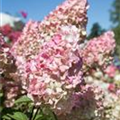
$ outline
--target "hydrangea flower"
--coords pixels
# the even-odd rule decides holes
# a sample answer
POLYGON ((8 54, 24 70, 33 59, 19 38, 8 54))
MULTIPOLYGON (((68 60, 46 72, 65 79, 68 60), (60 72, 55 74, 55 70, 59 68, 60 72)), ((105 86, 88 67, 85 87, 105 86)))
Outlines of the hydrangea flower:
POLYGON ((86 0, 80 1, 82 0, 66 0, 63 4, 59 6, 52 12, 41 22, 35 22, 31 21, 27 23, 26 27, 24 29, 22 34, 18 40, 13 46, 11 50, 12 54, 16 60, 17 69, 17 73, 19 77, 23 84, 23 88, 27 90, 29 95, 34 101, 37 104, 46 104, 50 105, 53 110, 57 111, 62 112, 61 108, 56 105, 59 101, 66 102, 69 97, 75 92, 77 88, 81 83, 83 79, 81 70, 82 62, 81 58, 79 54, 79 49, 78 42, 84 39, 86 34, 85 29, 87 20, 86 13, 87 9, 88 9, 86 0))
POLYGON ((101 90, 99 88, 88 85, 86 86, 82 86, 81 88, 81 92, 73 94, 73 95, 69 101, 68 102, 69 106, 71 102, 75 104, 72 106, 72 110, 71 112, 66 114, 66 115, 63 114, 58 116, 58 120, 90 120, 90 119, 94 120, 98 119, 99 120, 103 120, 104 116, 103 117, 104 109, 102 104, 104 99, 101 98, 103 98, 103 94, 101 90))
MULTIPOLYGON (((55 35, 53 37, 49 42, 44 42, 42 46, 41 47, 40 53, 35 59, 31 59, 26 65, 26 71, 28 83, 28 92, 30 97, 31 95, 35 102, 36 102, 40 104, 46 104, 51 105, 52 109, 57 109, 55 110, 62 109, 56 105, 61 101, 64 102, 74 93, 77 88, 81 84, 83 79, 82 76, 82 71, 80 70, 82 66, 82 62, 80 57, 79 54, 79 48, 77 43, 79 39, 79 34, 78 29, 74 26, 63 26, 60 31, 55 35)), ((67 112, 70 110, 66 111, 67 112)))
POLYGON ((13 69, 13 66, 15 68, 14 65, 14 59, 9 50, 10 50, 9 46, 7 44, 4 40, 3 36, 0 34, 0 71, 1 75, 3 72, 5 76, 6 75, 8 77, 10 72, 11 74, 15 69, 13 69))
POLYGON ((118 68, 114 65, 111 65, 107 67, 105 71, 108 76, 110 77, 114 77, 116 73, 117 69, 118 68))
POLYGON ((110 61, 111 57, 110 55, 113 53, 115 46, 114 33, 111 31, 109 31, 105 33, 99 37, 91 39, 92 40, 88 41, 87 45, 86 45, 81 54, 83 59, 84 64, 85 66, 89 66, 89 67, 94 65, 97 64, 99 66, 105 66, 103 65, 107 63, 107 61, 110 61))
POLYGON ((24 62, 25 61, 30 59, 39 53, 40 47, 44 42, 45 41, 49 41, 54 35, 57 32, 61 29, 61 26, 74 25, 78 28, 79 28, 79 40, 83 40, 85 38, 86 34, 85 29, 86 27, 87 17, 86 13, 88 8, 87 1, 88 0, 67 0, 62 4, 60 5, 52 12, 40 22, 37 22, 29 21, 24 29, 22 34, 20 38, 18 40, 13 46, 11 52, 12 50, 12 53, 16 59, 19 58, 17 59, 21 58, 24 62))
POLYGON ((5 38, 4 38, 6 42, 11 43, 12 46, 14 42, 17 41, 18 37, 21 35, 21 31, 19 30, 13 30, 15 29, 8 24, 5 25, 0 27, 0 31, 5 38))
POLYGON ((10 46, 8 46, 4 39, 2 35, 0 33, 0 46, 1 44, 0 49, 0 85, 1 85, 0 89, 2 89, 4 93, 4 99, 5 97, 4 103, 5 107, 12 107, 14 104, 15 98, 17 98, 20 94, 21 96, 21 81, 18 81, 18 79, 13 80, 13 76, 12 76, 13 74, 15 78, 15 73, 17 69, 16 70, 15 61, 9 50, 10 50, 10 46))
MULTIPOLYGON (((21 94, 25 90, 26 94, 31 98, 36 106, 41 106, 45 109, 46 108, 52 109, 54 113, 58 116, 59 120, 90 120, 88 119, 97 120, 104 120, 107 118, 104 114, 104 108, 103 104, 108 105, 107 97, 105 98, 107 102, 106 104, 103 100, 103 92, 94 86, 101 82, 95 82, 90 85, 86 85, 85 81, 88 77, 94 81, 99 77, 103 75, 100 68, 105 68, 107 64, 111 59, 110 55, 111 55, 115 47, 115 43, 114 36, 113 32, 109 31, 100 36, 89 41, 85 44, 84 40, 86 35, 86 31, 85 31, 87 19, 86 14, 88 8, 86 0, 66 0, 63 4, 59 6, 52 12, 40 22, 29 21, 25 27, 21 35, 17 41, 13 44, 12 48, 6 46, 5 42, 0 34, 0 41, 1 45, 0 54, 0 63, 1 67, 0 72, 4 74, 4 78, 7 78, 5 82, 1 79, 5 92, 6 90, 5 96, 8 101, 5 102, 7 106, 12 106, 14 101, 17 97, 17 93, 21 94), (97 71, 96 78, 91 73, 95 71, 97 71), (11 79, 14 81, 9 81, 11 79)), ((107 85, 107 93, 108 87, 109 83, 107 85)))

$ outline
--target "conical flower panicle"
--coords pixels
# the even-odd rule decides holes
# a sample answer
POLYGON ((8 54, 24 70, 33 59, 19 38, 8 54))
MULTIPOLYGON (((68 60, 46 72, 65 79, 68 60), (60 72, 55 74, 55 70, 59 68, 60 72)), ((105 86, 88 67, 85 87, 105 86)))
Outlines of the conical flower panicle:
POLYGON ((22 59, 26 61, 27 60, 30 58, 30 59, 39 53, 41 44, 43 44, 45 40, 46 41, 50 41, 53 36, 61 29, 61 26, 68 26, 72 25, 76 26, 79 31, 79 40, 83 40, 86 35, 85 28, 86 28, 87 18, 86 14, 88 6, 86 0, 68 0, 59 6, 52 12, 46 17, 45 17, 43 21, 39 22, 37 22, 29 21, 24 29, 22 34, 21 36, 15 44, 12 49, 12 52, 15 57, 18 58, 18 56, 23 58, 22 59))
POLYGON ((115 45, 114 33, 111 31, 107 31, 109 32, 106 32, 102 35, 98 37, 92 39, 88 41, 86 45, 81 52, 81 57, 82 55, 84 65, 90 67, 97 65, 97 66, 105 68, 104 67, 108 64, 109 64, 112 57, 110 56, 113 54, 116 44, 115 45))

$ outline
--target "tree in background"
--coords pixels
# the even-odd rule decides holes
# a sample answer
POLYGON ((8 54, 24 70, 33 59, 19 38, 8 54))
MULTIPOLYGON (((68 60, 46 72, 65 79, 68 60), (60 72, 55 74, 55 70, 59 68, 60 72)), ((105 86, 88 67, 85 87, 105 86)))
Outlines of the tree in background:
POLYGON ((100 25, 98 24, 100 23, 95 22, 97 23, 94 23, 91 29, 91 31, 89 35, 88 34, 88 39, 90 39, 98 36, 105 32, 105 29, 102 29, 100 25))
POLYGON ((112 3, 112 7, 110 11, 110 19, 113 24, 113 30, 115 34, 116 44, 117 42, 116 52, 119 56, 120 58, 120 0, 114 0, 113 5, 112 3))
POLYGON ((113 4, 112 5, 112 9, 110 11, 110 19, 114 25, 115 23, 116 26, 120 25, 120 0, 114 0, 113 4))

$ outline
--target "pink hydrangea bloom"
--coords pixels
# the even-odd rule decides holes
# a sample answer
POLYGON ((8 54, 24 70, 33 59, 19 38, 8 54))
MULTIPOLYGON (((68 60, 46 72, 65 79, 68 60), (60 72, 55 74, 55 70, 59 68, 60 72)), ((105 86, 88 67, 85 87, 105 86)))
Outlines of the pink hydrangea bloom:
POLYGON ((8 47, 8 46, 5 41, 3 36, 0 32, 0 51, 4 50, 3 49, 8 47))
POLYGON ((21 33, 20 31, 15 31, 11 32, 8 36, 8 37, 12 43, 12 44, 17 41, 18 38, 20 37, 21 33))
POLYGON ((108 89, 110 92, 115 92, 116 87, 115 84, 111 84, 113 83, 109 84, 108 89))
POLYGON ((20 57, 21 57, 23 61, 26 60, 32 59, 30 58, 38 54, 40 49, 41 44, 45 43, 43 42, 45 41, 49 41, 54 35, 57 32, 61 29, 61 26, 66 25, 64 26, 71 25, 75 25, 78 29, 79 27, 79 40, 83 40, 86 34, 85 35, 85 31, 87 19, 86 13, 88 8, 87 5, 87 0, 66 0, 63 4, 59 6, 52 12, 46 17, 44 19, 42 22, 37 22, 29 21, 24 29, 22 34, 20 38, 18 40, 13 46, 11 52, 12 50, 12 53, 16 59, 20 57))
POLYGON ((94 65, 96 64, 101 66, 105 64, 106 62, 110 60, 110 54, 114 51, 115 45, 114 35, 112 31, 109 31, 105 33, 99 37, 91 39, 92 40, 88 41, 87 45, 85 47, 82 52, 83 61, 85 65, 90 66, 94 65))
POLYGON ((112 65, 111 65, 107 67, 105 71, 106 74, 110 77, 114 77, 116 73, 117 69, 116 66, 112 65))
POLYGON ((71 112, 66 114, 58 115, 58 120, 83 120, 94 119, 92 120, 96 119, 96 118, 101 120, 102 119, 103 109, 103 104, 102 106, 103 100, 103 95, 102 91, 98 88, 97 87, 95 88, 92 86, 86 85, 88 86, 82 86, 81 88, 81 92, 73 94, 69 100, 66 104, 64 104, 65 107, 67 103, 68 104, 71 105, 64 108, 68 108, 71 106, 72 108, 71 112))
MULTIPOLYGON (((10 54, 14 56, 16 68, 14 73, 12 73, 12 79, 22 82, 22 89, 25 89, 27 91, 27 95, 34 101, 35 105, 42 105, 43 107, 48 106, 55 112, 57 116, 63 116, 62 120, 68 119, 70 120, 71 118, 77 120, 82 119, 92 119, 97 116, 97 117, 102 116, 98 113, 101 106, 102 106, 101 102, 102 96, 98 89, 91 88, 85 85, 83 79, 83 74, 88 75, 81 69, 83 64, 87 66, 91 66, 95 63, 100 66, 104 65, 106 61, 110 59, 109 55, 111 54, 115 46, 115 42, 113 38, 113 33, 109 31, 103 35, 97 38, 90 40, 85 47, 81 47, 81 41, 84 40, 86 33, 85 31, 87 19, 86 15, 87 9, 87 0, 68 0, 59 6, 52 12, 41 22, 37 22, 29 21, 25 27, 20 37, 14 44, 10 50, 10 54), (98 110, 96 113, 96 109, 98 110)), ((14 96, 14 89, 10 89, 10 99, 12 93, 14 96)), ((15 86, 15 92, 17 89, 15 86)))
MULTIPOLYGON (((52 109, 55 109, 56 111, 60 109, 62 110, 63 109, 56 105, 61 101, 64 102, 70 97, 72 93, 74 93, 76 88, 80 85, 83 79, 81 70, 80 70, 82 66, 82 62, 80 57, 79 54, 79 48, 77 43, 79 39, 79 34, 78 29, 74 26, 65 26, 61 28, 60 32, 53 36, 52 40, 48 42, 44 42, 42 46, 41 47, 40 53, 35 59, 31 59, 28 63, 27 61, 26 70, 27 78, 28 82, 29 80, 28 93, 36 103, 42 104, 42 103, 46 104, 50 104, 52 109)), ((69 112, 69 109, 68 111, 65 112, 69 112)))
POLYGON ((4 40, 3 36, 0 33, 0 91, 2 88, 4 95, 4 103, 6 107, 12 107, 14 104, 15 99, 20 95, 21 95, 21 80, 20 82, 17 78, 16 80, 15 73, 17 69, 16 69, 14 57, 12 56, 9 50, 10 50, 10 46, 8 46, 4 40), (13 76, 12 76, 13 74, 15 78, 13 81, 13 76), (2 77, 3 76, 5 77, 2 77))
POLYGON ((4 93, 4 103, 5 107, 12 107, 14 104, 15 99, 19 97, 20 94, 21 96, 21 84, 19 80, 19 82, 17 81, 13 81, 7 78, 6 79, 2 78, 0 78, 0 83, 2 87, 2 89, 4 93))
POLYGON ((68 0, 59 6, 52 12, 41 22, 37 22, 29 21, 24 29, 22 34, 18 40, 13 46, 11 50, 12 54, 16 60, 17 69, 17 73, 19 76, 24 88, 28 91, 28 95, 31 96, 35 103, 42 104, 42 103, 51 105, 49 106, 56 111, 60 109, 57 105, 58 102, 65 102, 71 95, 71 94, 75 92, 76 88, 83 80, 82 76, 81 67, 82 62, 79 54, 79 50, 78 41, 83 40, 86 34, 85 30, 87 19, 86 15, 87 7, 87 0, 80 1, 82 0, 68 0))
POLYGON ((39 53, 39 50, 42 40, 40 36, 38 27, 39 23, 37 22, 35 22, 29 21, 23 30, 22 34, 21 35, 12 47, 11 52, 16 59, 18 61, 19 61, 20 57, 22 61, 20 62, 25 62, 27 60, 31 59, 31 56, 33 56, 39 53))
POLYGON ((10 73, 14 71, 13 66, 16 67, 12 64, 14 64, 14 59, 9 50, 10 50, 9 46, 7 44, 4 39, 2 35, 0 33, 0 74, 4 73, 9 76, 9 72, 10 73))
POLYGON ((5 36, 6 36, 10 33, 12 32, 12 27, 8 24, 5 25, 1 27, 0 28, 0 32, 5 36))

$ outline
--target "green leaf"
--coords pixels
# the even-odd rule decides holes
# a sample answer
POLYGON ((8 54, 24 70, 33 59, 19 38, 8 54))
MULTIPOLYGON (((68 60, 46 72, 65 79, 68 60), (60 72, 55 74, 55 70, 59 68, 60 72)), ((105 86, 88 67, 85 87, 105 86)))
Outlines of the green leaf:
POLYGON ((38 114, 35 119, 36 120, 40 120, 44 117, 43 116, 42 114, 38 114))
POLYGON ((0 93, 0 97, 3 97, 3 93, 1 91, 0 93))
POLYGON ((16 120, 28 120, 28 118, 24 113, 20 112, 15 112, 14 114, 9 117, 11 117, 16 120))
POLYGON ((6 115, 5 115, 1 118, 4 120, 11 120, 10 116, 6 115))
POLYGON ((32 102, 32 100, 26 96, 23 96, 21 97, 15 101, 15 104, 22 103, 27 103, 32 102))
POLYGON ((3 106, 0 106, 0 114, 2 112, 3 108, 3 106))

